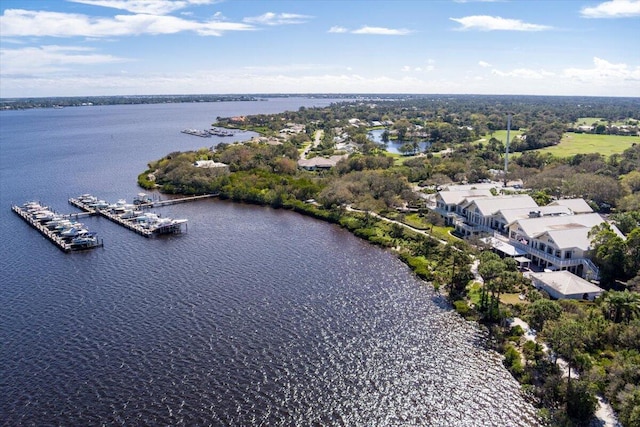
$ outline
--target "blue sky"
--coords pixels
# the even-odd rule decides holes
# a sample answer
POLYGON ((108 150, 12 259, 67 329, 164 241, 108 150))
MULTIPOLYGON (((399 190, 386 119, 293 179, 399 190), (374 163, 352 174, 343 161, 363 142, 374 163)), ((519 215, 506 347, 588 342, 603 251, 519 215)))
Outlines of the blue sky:
POLYGON ((242 0, 2 0, 0 7, 0 97, 230 93, 412 93, 640 96, 640 0, 415 0, 411 1, 301 0, 294 1, 242 0))

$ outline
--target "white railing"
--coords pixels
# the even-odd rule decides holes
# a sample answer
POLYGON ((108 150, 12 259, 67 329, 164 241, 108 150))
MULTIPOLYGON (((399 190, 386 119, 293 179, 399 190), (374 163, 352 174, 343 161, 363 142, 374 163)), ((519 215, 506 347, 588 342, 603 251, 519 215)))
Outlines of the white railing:
POLYGON ((529 254, 534 255, 541 259, 561 268, 582 265, 584 266, 584 275, 587 279, 596 280, 599 278, 599 269, 589 258, 575 258, 563 259, 547 252, 536 249, 512 239, 509 239, 509 243, 525 251, 529 254))
POLYGON ((585 278, 588 280, 599 280, 600 276, 599 271, 599 269, 590 259, 586 258, 582 258, 583 262, 583 264, 585 267, 585 278))

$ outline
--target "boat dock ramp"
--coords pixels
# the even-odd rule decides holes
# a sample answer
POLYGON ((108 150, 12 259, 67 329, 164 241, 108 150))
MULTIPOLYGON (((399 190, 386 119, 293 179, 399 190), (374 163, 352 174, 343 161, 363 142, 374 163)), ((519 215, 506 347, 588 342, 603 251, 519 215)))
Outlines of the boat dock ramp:
POLYGON ((89 233, 77 219, 84 217, 99 215, 140 235, 147 237, 162 234, 173 234, 182 233, 183 225, 186 230, 187 219, 179 219, 163 218, 156 214, 149 212, 145 212, 141 209, 165 206, 207 198, 215 197, 218 195, 212 194, 155 201, 141 192, 134 200, 134 204, 129 204, 123 199, 111 204, 94 196, 86 194, 67 200, 70 204, 83 212, 67 214, 57 214, 36 202, 28 202, 21 206, 13 205, 11 209, 33 227, 39 231, 48 239, 65 252, 102 247, 104 243, 96 238, 94 233, 89 233))

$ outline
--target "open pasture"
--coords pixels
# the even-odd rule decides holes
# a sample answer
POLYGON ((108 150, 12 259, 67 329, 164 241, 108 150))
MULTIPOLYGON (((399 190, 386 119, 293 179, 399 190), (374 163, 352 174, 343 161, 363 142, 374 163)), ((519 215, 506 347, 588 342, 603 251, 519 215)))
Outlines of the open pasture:
POLYGON ((640 137, 634 136, 604 135, 575 133, 568 132, 563 135, 561 142, 557 145, 540 149, 541 152, 548 152, 558 157, 569 157, 578 154, 599 153, 607 157, 613 154, 621 153, 635 143, 640 143, 640 137))

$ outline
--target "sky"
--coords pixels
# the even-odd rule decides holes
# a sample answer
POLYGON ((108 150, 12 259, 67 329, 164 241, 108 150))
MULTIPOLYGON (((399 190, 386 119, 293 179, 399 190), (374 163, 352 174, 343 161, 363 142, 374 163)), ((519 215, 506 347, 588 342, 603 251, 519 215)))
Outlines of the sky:
POLYGON ((272 1, 260 0, 4 0, 0 1, 0 98, 66 96, 193 94, 352 93, 566 95, 640 97, 640 0, 323 0, 272 1))

